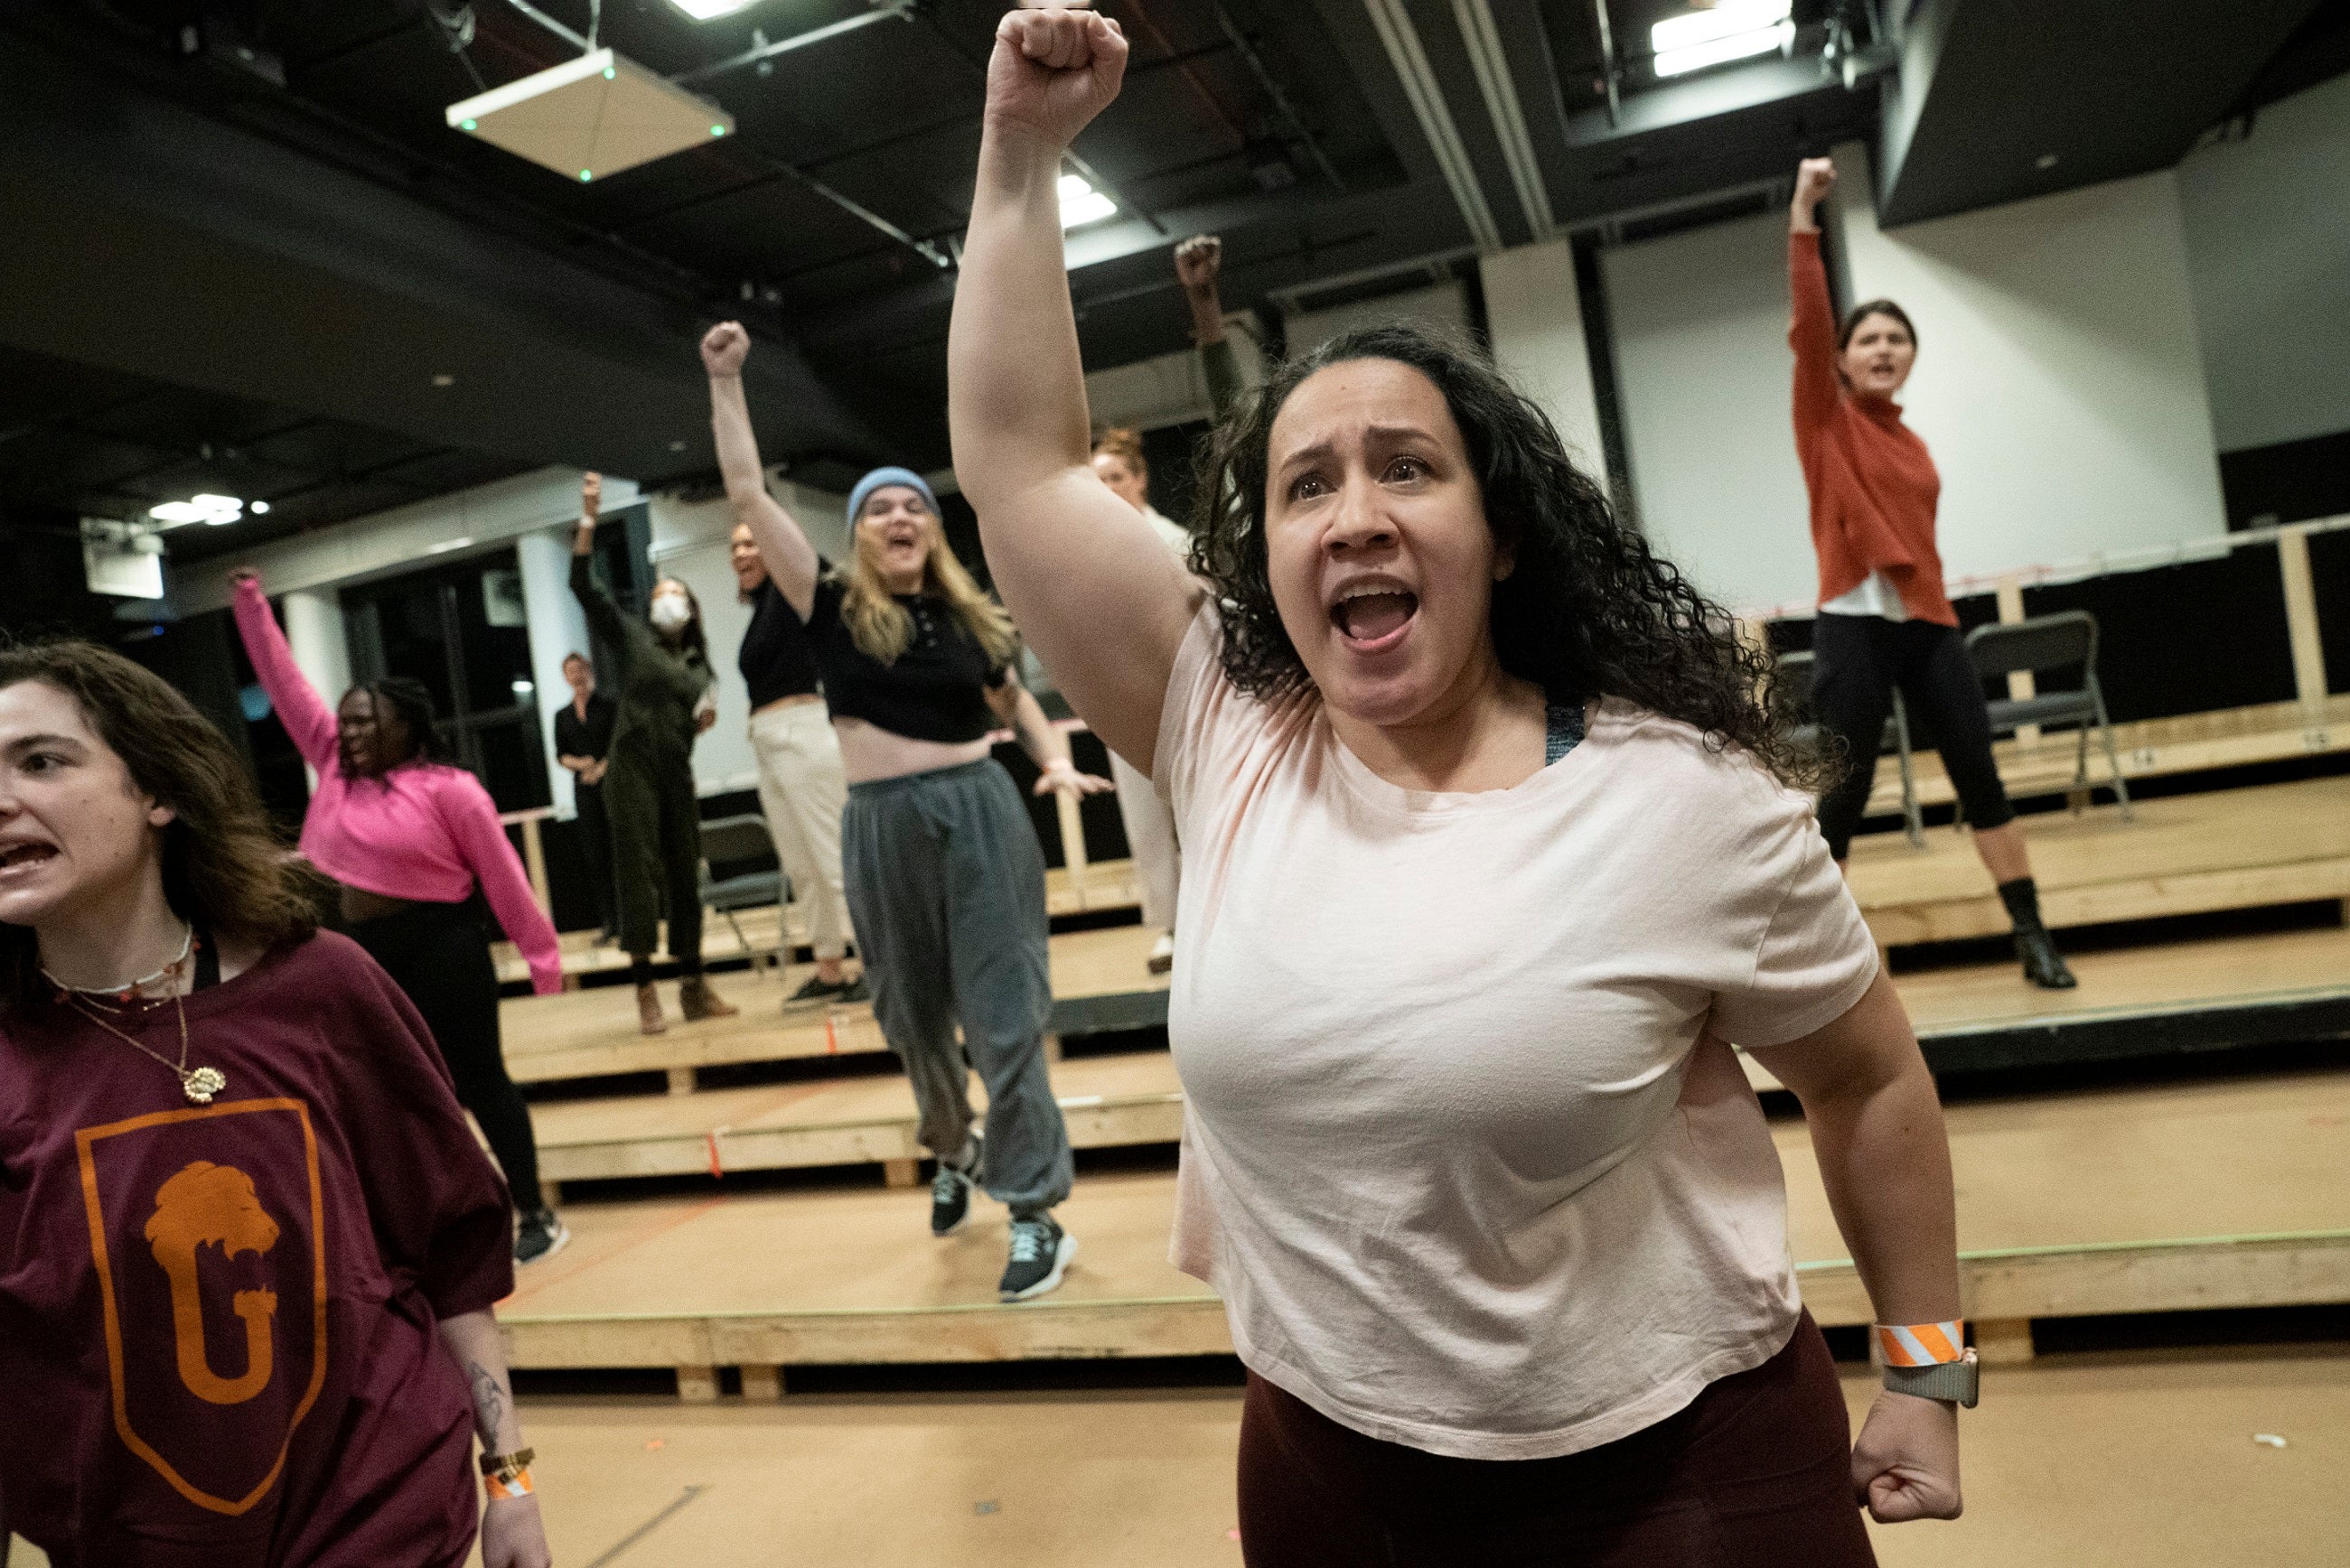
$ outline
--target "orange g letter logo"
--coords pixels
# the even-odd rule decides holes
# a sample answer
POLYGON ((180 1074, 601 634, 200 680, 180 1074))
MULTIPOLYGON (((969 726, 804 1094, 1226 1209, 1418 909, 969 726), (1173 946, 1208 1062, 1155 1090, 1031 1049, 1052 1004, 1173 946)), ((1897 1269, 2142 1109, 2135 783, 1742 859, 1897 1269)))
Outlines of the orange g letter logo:
POLYGON ((273 1363, 272 1321, 278 1303, 274 1290, 248 1290, 235 1293, 233 1310, 245 1323, 246 1366, 243 1376, 231 1379, 215 1375, 207 1359, 198 1255, 203 1246, 217 1244, 228 1259, 244 1251, 264 1256, 276 1245, 280 1229, 262 1208, 250 1178, 236 1168, 198 1159, 162 1183, 143 1231, 170 1284, 179 1375, 189 1391, 216 1406, 247 1402, 269 1384, 273 1363))

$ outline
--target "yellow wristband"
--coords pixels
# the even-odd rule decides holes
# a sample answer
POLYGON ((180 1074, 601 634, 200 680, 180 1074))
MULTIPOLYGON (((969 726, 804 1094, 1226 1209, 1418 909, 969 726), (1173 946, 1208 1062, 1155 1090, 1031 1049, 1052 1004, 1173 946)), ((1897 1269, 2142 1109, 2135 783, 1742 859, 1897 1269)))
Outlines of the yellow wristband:
POLYGON ((485 1497, 491 1501, 533 1495, 535 1490, 529 1469, 525 1467, 484 1476, 485 1497))
POLYGON ((1935 1324, 1906 1325, 1875 1324, 1875 1333, 1882 1361, 1886 1366, 1903 1368, 1931 1366, 1959 1362, 1964 1355, 1964 1320, 1950 1320, 1935 1324))

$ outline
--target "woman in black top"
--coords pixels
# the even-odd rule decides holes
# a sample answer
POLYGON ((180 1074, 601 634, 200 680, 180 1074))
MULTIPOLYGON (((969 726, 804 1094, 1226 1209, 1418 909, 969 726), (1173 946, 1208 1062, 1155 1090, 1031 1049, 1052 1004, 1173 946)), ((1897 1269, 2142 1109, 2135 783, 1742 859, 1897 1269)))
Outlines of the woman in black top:
POLYGON ((750 340, 740 324, 723 323, 702 339, 720 463, 738 522, 752 529, 776 589, 806 626, 851 785, 843 826, 846 885, 879 1023, 911 1079, 924 1146, 937 1157, 931 1229, 943 1236, 963 1223, 974 1182, 1012 1210, 1009 1259, 999 1290, 1005 1301, 1038 1296, 1058 1284, 1076 1244, 1049 1212, 1068 1193, 1073 1171, 1066 1133, 1046 1072, 1041 1036, 1050 1006, 1043 865, 1037 839, 1008 776, 991 758, 993 730, 1010 723, 1041 770, 1036 793, 1097 794, 1111 785, 1073 767, 1066 742, 1012 672, 1017 640, 1008 616, 980 589, 947 547, 928 484, 906 469, 877 469, 858 484, 849 504, 856 548, 847 571, 826 576, 806 534, 765 489, 740 375, 750 340), (985 1139, 973 1136, 965 1054, 988 1086, 985 1139))
POLYGON ((610 698, 597 692, 593 665, 584 653, 574 651, 562 661, 562 671, 574 697, 553 718, 553 736, 558 763, 574 775, 574 796, 579 832, 588 862, 600 925, 598 945, 617 939, 619 926, 611 869, 610 830, 601 789, 618 710, 610 698))
POLYGON ((842 964, 851 932, 841 866, 840 832, 847 786, 838 742, 827 721, 819 676, 807 631, 770 578, 752 528, 738 522, 730 538, 730 562, 752 617, 737 655, 750 699, 749 738, 757 766, 760 802, 779 858, 806 923, 817 971, 784 1002, 787 1016, 823 1004, 863 1002, 869 996, 863 978, 849 979, 842 964))
POLYGON ((714 707, 706 701, 713 681, 699 610, 687 586, 671 577, 655 583, 647 619, 629 618, 591 577, 590 565, 600 498, 600 475, 583 475, 582 514, 576 535, 570 584, 594 633, 611 649, 618 666, 618 710, 604 782, 611 834, 622 943, 630 955, 642 1033, 655 1035, 667 1028, 650 971, 659 925, 665 909, 669 954, 681 970, 680 1005, 688 1021, 734 1015, 739 1010, 717 998, 702 973, 699 803, 690 762, 694 740, 714 719, 714 707))

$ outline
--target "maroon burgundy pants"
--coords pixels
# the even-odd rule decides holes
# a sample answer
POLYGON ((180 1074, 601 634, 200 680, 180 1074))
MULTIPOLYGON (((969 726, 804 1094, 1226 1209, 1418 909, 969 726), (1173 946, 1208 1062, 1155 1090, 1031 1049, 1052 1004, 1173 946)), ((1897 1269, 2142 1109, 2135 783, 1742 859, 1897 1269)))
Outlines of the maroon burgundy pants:
POLYGON ((1240 1438, 1239 1507, 1245 1561, 1253 1568, 1872 1568, 1875 1562, 1850 1482, 1848 1423, 1832 1357, 1807 1312, 1786 1348, 1761 1366, 1712 1383, 1683 1411, 1615 1443, 1560 1458, 1521 1461, 1463 1460, 1374 1439, 1338 1424, 1252 1373, 1240 1438))

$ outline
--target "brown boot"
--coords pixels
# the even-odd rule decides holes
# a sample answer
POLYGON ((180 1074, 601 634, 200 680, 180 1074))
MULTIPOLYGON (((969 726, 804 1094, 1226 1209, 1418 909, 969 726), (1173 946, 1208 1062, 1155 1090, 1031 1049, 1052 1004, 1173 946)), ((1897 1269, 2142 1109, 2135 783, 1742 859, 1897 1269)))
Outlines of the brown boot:
POLYGON ((656 987, 649 982, 635 987, 639 1015, 640 1033, 647 1035, 657 1035, 665 1032, 667 1025, 656 987))
POLYGON ((719 998, 702 975, 691 975, 681 981, 680 995, 682 1012, 688 1021, 736 1016, 741 1010, 719 998))

